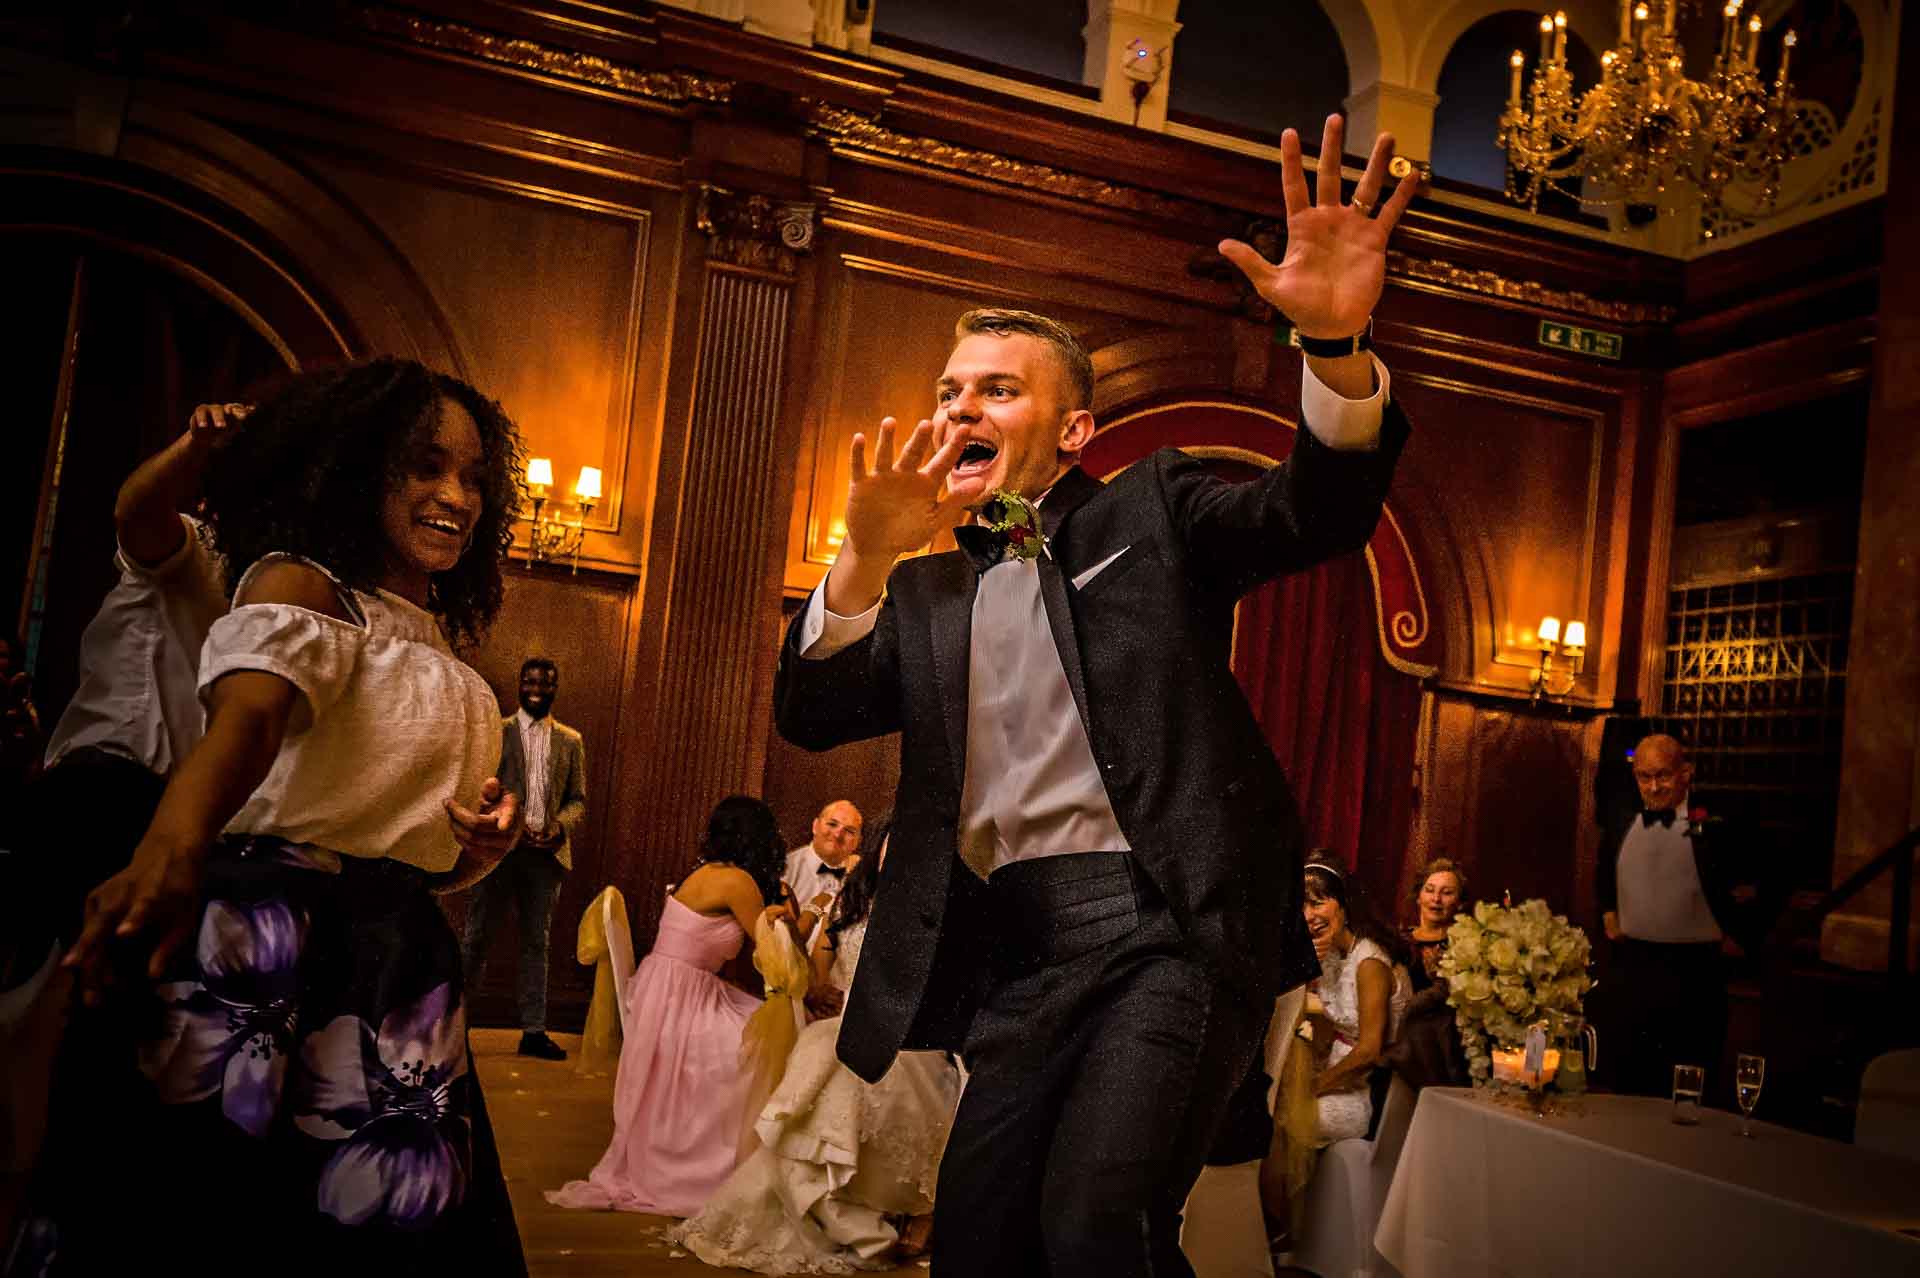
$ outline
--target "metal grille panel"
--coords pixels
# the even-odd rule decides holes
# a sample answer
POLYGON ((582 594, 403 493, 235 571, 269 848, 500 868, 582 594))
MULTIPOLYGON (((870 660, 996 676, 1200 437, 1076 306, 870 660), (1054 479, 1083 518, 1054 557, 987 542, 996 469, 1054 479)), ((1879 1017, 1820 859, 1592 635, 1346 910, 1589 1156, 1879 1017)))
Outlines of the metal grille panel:
POLYGON ((1853 582, 1850 573, 1825 573, 1768 580, 1677 588, 1670 592, 1662 702, 1655 726, 1687 743, 1695 765, 1694 793, 1698 802, 1747 819, 1777 825, 1793 832, 1793 880, 1805 886, 1824 886, 1828 880, 1837 797, 1853 582))

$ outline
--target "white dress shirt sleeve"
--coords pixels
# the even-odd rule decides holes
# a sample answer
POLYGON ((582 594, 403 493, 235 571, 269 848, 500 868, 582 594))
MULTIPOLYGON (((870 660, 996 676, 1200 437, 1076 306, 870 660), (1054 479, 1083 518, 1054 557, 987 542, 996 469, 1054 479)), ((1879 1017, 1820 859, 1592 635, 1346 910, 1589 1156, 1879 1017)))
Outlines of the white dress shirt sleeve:
POLYGON ((1302 413, 1307 426, 1319 441, 1332 449, 1349 451, 1370 450, 1376 446, 1382 426, 1384 408, 1390 396, 1390 374, 1378 357, 1370 352, 1377 388, 1369 398, 1358 400, 1347 399, 1326 386, 1314 373, 1310 363, 1303 360, 1302 413))
POLYGON ((799 655, 807 660, 824 660, 863 638, 873 630, 881 605, 879 601, 865 611, 853 617, 843 617, 828 610, 824 602, 824 580, 810 597, 800 634, 799 655))

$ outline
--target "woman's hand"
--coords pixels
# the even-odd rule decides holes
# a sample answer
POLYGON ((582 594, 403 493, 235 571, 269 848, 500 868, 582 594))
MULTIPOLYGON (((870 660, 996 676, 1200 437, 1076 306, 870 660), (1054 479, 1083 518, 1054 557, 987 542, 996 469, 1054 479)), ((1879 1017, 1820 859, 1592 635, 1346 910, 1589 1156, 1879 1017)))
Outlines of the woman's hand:
POLYGON ((196 928, 205 847, 172 846, 150 836, 138 846, 128 867, 106 880, 87 897, 82 931, 62 961, 62 968, 73 969, 85 1004, 97 1007, 112 985, 114 976, 112 945, 150 933, 153 938, 146 965, 148 979, 159 981, 176 952, 196 928))
POLYGON ((466 861, 487 866, 495 864, 519 842, 523 827, 523 816, 518 795, 503 790, 499 779, 490 777, 483 783, 476 806, 471 809, 450 798, 445 803, 449 825, 466 861))

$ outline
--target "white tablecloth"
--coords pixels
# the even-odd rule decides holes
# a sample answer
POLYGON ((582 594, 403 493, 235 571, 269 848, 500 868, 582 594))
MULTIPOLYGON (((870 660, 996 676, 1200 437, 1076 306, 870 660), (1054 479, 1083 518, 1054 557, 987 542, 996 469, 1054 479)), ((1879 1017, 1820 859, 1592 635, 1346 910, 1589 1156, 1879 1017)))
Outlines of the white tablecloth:
POLYGON ((1696 1128, 1673 1124, 1668 1101, 1611 1095, 1582 1097, 1581 1112, 1542 1117, 1456 1089, 1423 1089, 1375 1237, 1376 1248, 1408 1278, 1577 1278, 1631 1275, 1812 1275, 1816 1278, 1920 1277, 1920 1239, 1898 1231, 1920 1228, 1920 1166, 1761 1122, 1752 1141, 1739 1136, 1739 1116, 1707 1109, 1696 1128))

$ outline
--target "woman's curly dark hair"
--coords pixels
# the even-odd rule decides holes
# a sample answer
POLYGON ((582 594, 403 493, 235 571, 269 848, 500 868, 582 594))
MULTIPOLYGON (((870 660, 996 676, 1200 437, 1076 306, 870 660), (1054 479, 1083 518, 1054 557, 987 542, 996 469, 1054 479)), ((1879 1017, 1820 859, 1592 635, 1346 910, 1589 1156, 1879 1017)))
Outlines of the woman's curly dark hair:
POLYGON ((765 803, 746 795, 733 795, 721 800, 710 814, 700 846, 700 862, 729 864, 747 872, 759 888, 763 902, 771 904, 780 900, 782 876, 785 869, 785 850, 776 817, 765 803))
POLYGON ((517 430, 500 405, 464 382, 408 359, 384 357, 295 377, 255 409, 242 429, 210 461, 203 485, 206 519, 234 584, 263 555, 281 551, 316 561, 354 588, 371 591, 380 583, 388 560, 381 516, 385 497, 404 477, 435 423, 434 404, 445 399, 466 408, 478 428, 485 466, 482 508, 466 551, 452 569, 431 575, 428 604, 455 643, 478 641, 498 613, 503 597, 502 566, 510 546, 521 499, 522 449, 517 430))

